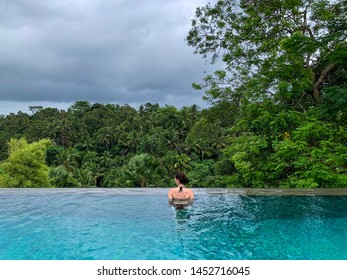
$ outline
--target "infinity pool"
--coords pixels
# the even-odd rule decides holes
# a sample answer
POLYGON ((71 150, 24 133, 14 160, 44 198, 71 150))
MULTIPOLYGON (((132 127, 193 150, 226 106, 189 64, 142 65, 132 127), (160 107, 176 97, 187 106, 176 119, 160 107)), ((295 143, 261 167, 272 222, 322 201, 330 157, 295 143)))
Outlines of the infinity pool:
POLYGON ((193 205, 185 209, 176 209, 167 203, 167 189, 75 189, 71 190, 53 189, 1 189, 0 194, 0 259, 21 260, 64 260, 104 259, 115 260, 150 260, 157 259, 174 260, 178 259, 219 260, 255 259, 268 260, 290 260, 347 259, 347 195, 319 195, 309 192, 298 195, 269 192, 247 192, 228 190, 195 190, 196 199, 193 205))

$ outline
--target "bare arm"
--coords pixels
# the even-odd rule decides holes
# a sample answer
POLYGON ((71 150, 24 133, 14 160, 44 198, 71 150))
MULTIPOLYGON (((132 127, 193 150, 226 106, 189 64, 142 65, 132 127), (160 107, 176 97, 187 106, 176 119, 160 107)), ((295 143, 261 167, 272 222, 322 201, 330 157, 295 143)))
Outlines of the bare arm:
POLYGON ((192 199, 193 201, 194 197, 194 193, 191 189, 190 192, 190 199, 192 199))
POLYGON ((170 191, 168 193, 168 201, 171 202, 172 200, 172 194, 173 190, 171 188, 170 191))

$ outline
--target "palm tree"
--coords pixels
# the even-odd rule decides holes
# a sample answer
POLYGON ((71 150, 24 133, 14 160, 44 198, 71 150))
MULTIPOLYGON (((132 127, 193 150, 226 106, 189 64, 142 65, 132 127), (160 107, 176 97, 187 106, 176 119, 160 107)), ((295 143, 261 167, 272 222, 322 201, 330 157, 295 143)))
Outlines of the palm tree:
POLYGON ((159 162, 152 156, 146 153, 133 156, 125 167, 124 172, 127 180, 132 182, 134 186, 144 187, 148 187, 159 182, 161 178, 161 172, 159 162))
POLYGON ((58 159, 60 162, 68 172, 72 172, 76 170, 78 166, 78 164, 77 160, 78 156, 77 151, 73 148, 62 149, 61 151, 58 155, 58 159))

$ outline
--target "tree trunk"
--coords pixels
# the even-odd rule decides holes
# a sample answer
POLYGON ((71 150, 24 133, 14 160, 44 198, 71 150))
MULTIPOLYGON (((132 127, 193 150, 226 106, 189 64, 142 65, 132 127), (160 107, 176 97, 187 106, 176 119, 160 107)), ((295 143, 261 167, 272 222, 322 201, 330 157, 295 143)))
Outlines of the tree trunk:
POLYGON ((331 63, 333 64, 328 65, 322 72, 315 83, 314 83, 312 92, 312 96, 315 102, 315 103, 319 103, 320 99, 319 90, 320 85, 321 85, 329 71, 336 66, 336 63, 331 63))

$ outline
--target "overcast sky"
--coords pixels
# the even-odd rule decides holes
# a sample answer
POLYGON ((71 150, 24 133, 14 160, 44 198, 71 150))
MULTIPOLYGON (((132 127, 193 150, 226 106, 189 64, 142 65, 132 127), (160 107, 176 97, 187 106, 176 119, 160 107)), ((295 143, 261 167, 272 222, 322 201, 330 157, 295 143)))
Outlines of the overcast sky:
POLYGON ((202 101, 202 93, 192 90, 191 83, 201 81, 205 71, 209 67, 201 56, 193 54, 194 49, 188 46, 185 41, 196 7, 206 4, 209 0, 25 0, 0 0, 0 114, 15 113, 19 111, 27 112, 30 105, 38 105, 67 109, 74 101, 87 100, 91 102, 129 104, 135 107, 147 102, 172 105, 179 107, 194 104, 206 108, 206 103, 202 101))

